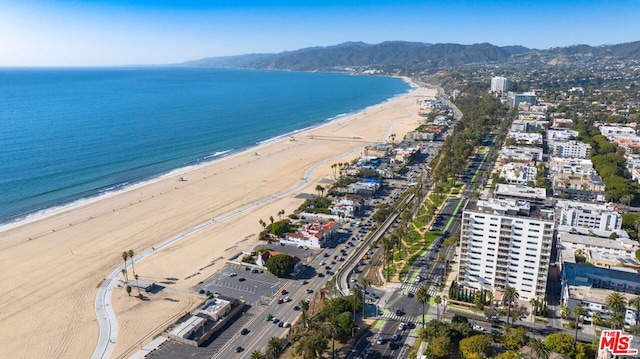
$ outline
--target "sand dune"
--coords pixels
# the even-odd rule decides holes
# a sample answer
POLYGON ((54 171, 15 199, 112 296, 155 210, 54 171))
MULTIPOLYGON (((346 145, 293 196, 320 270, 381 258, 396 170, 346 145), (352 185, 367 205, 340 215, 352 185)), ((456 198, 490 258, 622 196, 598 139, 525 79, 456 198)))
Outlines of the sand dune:
POLYGON ((302 193, 314 193, 316 184, 330 183, 332 177, 331 164, 350 160, 360 155, 365 144, 374 143, 394 132, 399 139, 419 123, 417 100, 435 96, 435 90, 420 88, 406 95, 356 114, 294 136, 295 141, 286 138, 195 168, 55 213, 4 228, 0 232, 0 348, 0 358, 85 358, 90 356, 97 341, 98 327, 93 306, 95 294, 102 279, 122 262, 121 251, 132 249, 139 252, 197 225, 247 205, 267 199, 299 185, 306 172, 315 167, 307 184, 280 198, 207 228, 162 251, 136 266, 138 275, 169 283, 165 291, 151 296, 149 302, 129 298, 124 290, 115 290, 113 307, 118 317, 120 329, 114 357, 128 354, 178 316, 194 307, 202 299, 191 293, 191 288, 221 267, 225 258, 238 251, 252 248, 257 242, 260 218, 266 221, 283 209, 288 215, 303 202, 297 196, 302 193))

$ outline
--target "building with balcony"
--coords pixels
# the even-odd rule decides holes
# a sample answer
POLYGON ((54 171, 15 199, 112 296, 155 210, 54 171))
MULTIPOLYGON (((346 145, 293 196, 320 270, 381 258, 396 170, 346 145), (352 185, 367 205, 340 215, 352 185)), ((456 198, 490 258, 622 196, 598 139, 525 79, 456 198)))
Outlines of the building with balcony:
POLYGON ((606 231, 621 229, 622 221, 622 217, 611 204, 605 204, 581 202, 569 200, 558 200, 556 203, 556 217, 559 225, 574 227, 580 227, 589 229, 608 230, 606 231))
POLYGON ((497 76, 491 78, 491 92, 500 94, 508 91, 509 85, 509 81, 506 77, 497 76))
POLYGON ((519 294, 520 299, 543 298, 545 294, 554 227, 553 210, 539 209, 525 201, 489 199, 468 202, 463 212, 460 241, 459 282, 465 287, 490 290, 502 293, 507 286, 514 287, 519 294))

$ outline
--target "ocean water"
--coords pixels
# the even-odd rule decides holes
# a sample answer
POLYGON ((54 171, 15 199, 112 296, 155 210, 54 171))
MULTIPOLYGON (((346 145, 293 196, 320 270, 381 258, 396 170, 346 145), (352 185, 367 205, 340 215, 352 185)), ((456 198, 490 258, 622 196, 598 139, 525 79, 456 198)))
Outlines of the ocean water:
POLYGON ((108 69, 0 69, 0 223, 12 222, 157 177, 179 168, 216 159, 288 133, 313 126, 385 101, 409 90, 409 85, 396 78, 357 76, 342 74, 188 68, 112 68, 108 69))

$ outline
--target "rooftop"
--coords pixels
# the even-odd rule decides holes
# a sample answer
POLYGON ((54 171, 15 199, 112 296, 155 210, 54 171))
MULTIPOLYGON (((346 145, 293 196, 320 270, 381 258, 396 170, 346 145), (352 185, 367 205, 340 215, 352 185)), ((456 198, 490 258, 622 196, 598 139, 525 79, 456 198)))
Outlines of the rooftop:
POLYGON ((507 195, 525 197, 535 198, 540 199, 546 199, 546 190, 543 188, 534 188, 522 185, 501 184, 497 184, 494 191, 494 195, 507 195))
POLYGON ((624 268, 618 268, 614 269, 597 267, 592 265, 567 262, 563 262, 562 266, 564 278, 570 286, 575 286, 592 287, 594 280, 606 281, 611 280, 627 282, 629 284, 636 286, 640 285, 640 276, 636 270, 624 270, 624 268))

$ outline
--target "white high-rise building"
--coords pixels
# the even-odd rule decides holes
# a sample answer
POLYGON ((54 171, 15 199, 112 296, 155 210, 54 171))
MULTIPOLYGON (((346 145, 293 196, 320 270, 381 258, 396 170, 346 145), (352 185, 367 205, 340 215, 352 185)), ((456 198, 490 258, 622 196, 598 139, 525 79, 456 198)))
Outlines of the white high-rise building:
POLYGON ((538 210, 531 206, 529 202, 509 200, 488 199, 484 200, 470 201, 464 209, 462 222, 460 242, 459 280, 461 285, 465 287, 503 292, 506 286, 515 287, 520 299, 543 298, 545 294, 554 227, 552 210, 538 210))
POLYGON ((509 86, 509 82, 507 78, 497 76, 499 77, 492 77, 491 80, 491 92, 498 93, 503 93, 508 91, 509 86))

